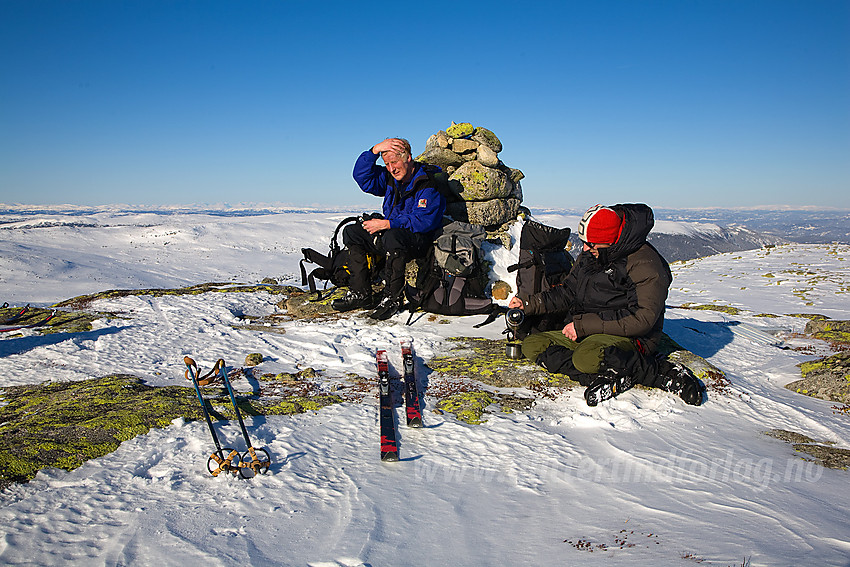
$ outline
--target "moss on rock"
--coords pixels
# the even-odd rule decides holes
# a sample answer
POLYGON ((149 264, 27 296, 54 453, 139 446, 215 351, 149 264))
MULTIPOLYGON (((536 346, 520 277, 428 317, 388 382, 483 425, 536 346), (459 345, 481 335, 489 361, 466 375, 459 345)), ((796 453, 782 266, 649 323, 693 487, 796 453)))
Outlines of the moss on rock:
POLYGON ((298 396, 290 396, 278 402, 263 407, 265 415, 290 415, 302 413, 309 411, 317 411, 329 405, 339 403, 343 400, 338 396, 329 394, 310 397, 298 396))
POLYGON ((830 401, 850 403, 850 352, 842 352, 798 365, 801 370, 802 379, 789 383, 784 387, 798 393, 830 401))
POLYGON ((440 410, 454 414, 458 420, 463 421, 471 425, 480 424, 486 421, 483 417, 486 408, 494 402, 493 394, 485 391, 471 391, 454 394, 437 402, 436 407, 440 410))
MULTIPOLYGON (((0 388, 0 490, 15 482, 25 482, 33 478, 40 468, 52 467, 73 470, 88 460, 105 455, 115 450, 120 444, 154 428, 163 428, 179 417, 189 420, 204 419, 194 388, 181 386, 156 387, 147 385, 138 377, 130 375, 111 375, 100 378, 69 382, 47 382, 43 384, 0 388)), ((316 410, 343 401, 339 396, 322 393, 307 378, 317 375, 311 368, 300 373, 304 379, 298 381, 298 391, 280 391, 272 395, 253 395, 237 396, 237 404, 243 416, 270 415, 288 415, 316 410)), ((212 386, 201 389, 211 416, 217 420, 236 420, 236 415, 225 387, 212 386)))
MULTIPOLYGON (((69 311, 39 308, 29 308, 24 315, 8 325, 17 326, 37 325, 52 315, 46 323, 35 328, 38 333, 42 334, 87 332, 92 330, 92 324, 95 320, 107 317, 116 317, 114 313, 97 312, 69 311)), ((8 319, 20 311, 20 308, 0 308, 0 321, 8 319)))
POLYGON ((732 315, 736 315, 740 314, 740 309, 732 306, 711 304, 700 304, 686 303, 676 308, 683 309, 717 311, 732 315))
POLYGON ((805 332, 811 335, 815 338, 839 345, 850 345, 850 321, 844 320, 819 319, 815 320, 811 320, 806 324, 805 332))
POLYGON ((828 468, 846 470, 850 467, 850 450, 834 447, 834 442, 820 442, 802 433, 779 429, 773 429, 765 432, 765 435, 776 438, 791 444, 795 451, 804 453, 812 457, 814 462, 828 468))
POLYGON ((444 375, 472 379, 496 387, 530 387, 536 383, 569 386, 576 384, 564 375, 550 374, 544 369, 525 359, 517 360, 509 359, 505 352, 506 341, 472 337, 456 337, 448 339, 456 344, 455 348, 446 355, 433 358, 425 363, 429 368, 444 375))
POLYGON ((139 378, 128 375, 114 375, 101 378, 72 382, 51 382, 34 386, 13 386, 0 390, 0 394, 5 404, 0 410, 0 487, 31 479, 40 468, 55 467, 72 470, 91 458, 99 457, 115 450, 121 442, 147 432, 153 427, 165 427, 176 417, 199 418, 201 413, 192 390, 182 387, 166 387, 156 388, 143 384, 139 378))
POLYGON ((472 135, 475 130, 474 126, 470 123, 463 123, 455 124, 453 123, 450 127, 446 129, 447 135, 451 138, 464 138, 472 135))
POLYGON ((53 307, 59 308, 68 307, 75 309, 85 309, 93 302, 100 299, 111 299, 130 296, 149 295, 156 297, 174 295, 197 295, 210 292, 228 293, 239 292, 243 293, 266 292, 273 294, 286 294, 303 293, 299 287, 264 284, 244 284, 228 282, 211 282, 181 288, 124 290, 108 290, 92 294, 80 296, 57 303, 53 307))
POLYGON ((260 353, 251 353, 246 356, 245 361, 245 365, 250 367, 260 365, 264 360, 264 356, 260 353))
POLYGON ((286 310, 289 316, 296 319, 312 319, 320 316, 329 315, 333 315, 339 313, 331 306, 334 300, 343 298, 347 289, 343 287, 336 287, 327 292, 321 294, 321 298, 317 300, 314 294, 301 291, 294 293, 286 299, 278 303, 278 307, 286 310))

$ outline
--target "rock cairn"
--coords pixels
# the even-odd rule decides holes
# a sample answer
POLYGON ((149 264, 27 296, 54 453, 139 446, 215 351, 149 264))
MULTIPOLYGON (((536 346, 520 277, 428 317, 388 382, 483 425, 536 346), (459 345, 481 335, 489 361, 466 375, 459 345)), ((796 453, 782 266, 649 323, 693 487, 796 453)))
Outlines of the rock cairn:
POLYGON ((428 140, 424 152, 415 160, 441 167, 449 175, 449 184, 452 194, 447 197, 447 214, 454 219, 491 228, 515 220, 522 202, 522 192, 520 181, 525 175, 519 170, 508 167, 497 156, 502 150, 502 143, 492 131, 467 123, 453 124, 450 127, 431 136, 428 140))

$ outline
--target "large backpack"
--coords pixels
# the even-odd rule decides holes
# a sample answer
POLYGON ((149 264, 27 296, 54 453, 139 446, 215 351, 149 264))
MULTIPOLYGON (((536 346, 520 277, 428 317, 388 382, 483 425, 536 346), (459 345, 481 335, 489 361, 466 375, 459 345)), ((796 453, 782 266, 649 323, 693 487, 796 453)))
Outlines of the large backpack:
POLYGON ((411 317, 417 309, 445 315, 471 315, 489 313, 493 308, 492 299, 485 297, 481 264, 481 247, 486 235, 483 227, 457 221, 444 226, 420 270, 416 288, 407 288, 407 297, 410 302, 411 317))
MULTIPOLYGON (((573 259, 565 250, 571 232, 569 228, 560 229, 544 225, 532 220, 527 220, 522 229, 520 237, 520 249, 518 263, 507 267, 509 272, 517 272, 516 281, 517 293, 526 297, 564 283, 573 264, 573 259)), ((522 338, 531 332, 554 330, 562 328, 562 318, 543 315, 532 318, 526 318, 526 322, 518 333, 518 338, 522 338)))
POLYGON ((303 258, 299 263, 302 280, 301 285, 309 285, 310 292, 318 294, 314 301, 321 300, 321 293, 316 286, 316 279, 325 280, 324 290, 329 282, 338 287, 347 285, 350 277, 350 272, 348 268, 349 254, 347 249, 341 247, 338 243, 338 236, 341 229, 347 224, 358 221, 360 217, 352 216, 344 219, 337 225, 330 242, 329 253, 325 255, 311 248, 302 248, 303 258), (308 274, 304 262, 316 263, 318 267, 314 269, 308 274))

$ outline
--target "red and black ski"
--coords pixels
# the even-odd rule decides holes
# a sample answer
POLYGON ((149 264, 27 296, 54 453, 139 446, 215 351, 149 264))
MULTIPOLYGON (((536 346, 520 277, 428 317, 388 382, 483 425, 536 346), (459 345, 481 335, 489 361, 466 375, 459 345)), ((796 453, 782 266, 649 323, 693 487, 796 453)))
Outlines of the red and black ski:
MULTIPOLYGON (((56 316, 56 310, 53 310, 49 315, 33 323, 17 324, 8 326, 9 320, 0 327, 0 332, 8 332, 20 330, 22 329, 37 328, 44 326, 56 316)), ((13 322, 18 322, 28 310, 28 307, 25 307, 10 320, 13 322)))
POLYGON ((415 362, 412 345, 412 341, 406 340, 402 340, 401 346, 403 361, 404 393, 407 423, 408 427, 423 427, 419 395, 415 372, 415 362))
POLYGON ((377 361, 380 398, 379 403, 379 414, 381 445, 381 461, 399 461, 398 446, 392 397, 390 386, 388 358, 385 350, 378 350, 376 357, 377 361))

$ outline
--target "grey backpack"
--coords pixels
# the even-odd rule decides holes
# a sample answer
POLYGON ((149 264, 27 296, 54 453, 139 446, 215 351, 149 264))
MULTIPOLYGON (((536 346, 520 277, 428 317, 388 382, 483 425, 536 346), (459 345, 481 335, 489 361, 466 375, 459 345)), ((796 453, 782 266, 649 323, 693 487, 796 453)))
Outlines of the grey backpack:
POLYGON ((407 288, 407 296, 410 301, 411 318, 416 309, 447 315, 469 315, 491 313, 494 304, 491 299, 485 296, 482 284, 481 255, 481 246, 486 236, 483 227, 455 221, 444 227, 436 239, 431 253, 420 271, 416 288, 407 288))
POLYGON ((462 222, 454 221, 443 228, 441 233, 435 241, 434 246, 435 261, 438 266, 454 276, 470 276, 476 268, 479 260, 481 246, 486 236, 486 232, 483 227, 462 222))

